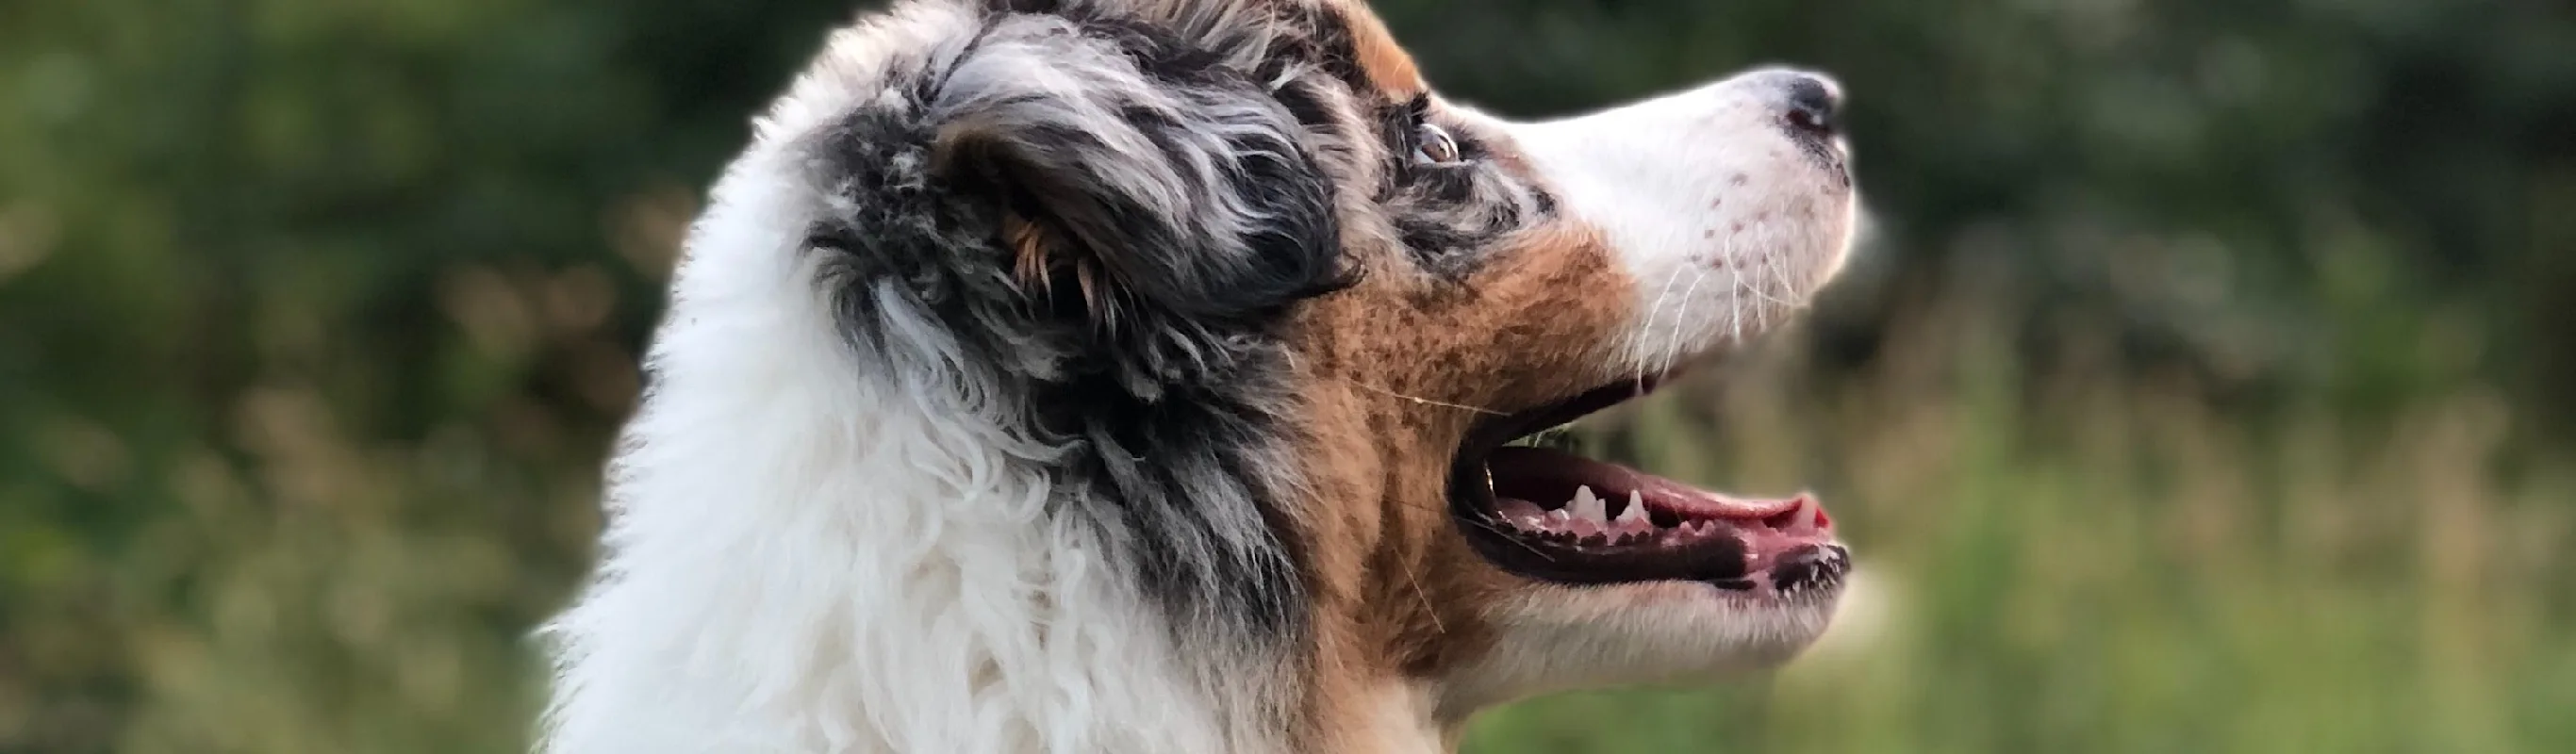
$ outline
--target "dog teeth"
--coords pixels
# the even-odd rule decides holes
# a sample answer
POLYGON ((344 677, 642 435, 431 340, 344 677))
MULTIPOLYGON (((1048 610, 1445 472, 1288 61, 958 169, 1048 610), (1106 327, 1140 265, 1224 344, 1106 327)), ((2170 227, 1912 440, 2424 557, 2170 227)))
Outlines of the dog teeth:
POLYGON ((1572 515, 1575 519, 1599 525, 1607 525, 1605 502, 1598 498, 1588 486, 1581 486, 1578 490, 1568 507, 1573 511, 1572 515))
POLYGON ((1649 517, 1642 503, 1641 493, 1633 490, 1630 495, 1626 508, 1617 519, 1618 523, 1624 526, 1632 526, 1649 522, 1649 517))

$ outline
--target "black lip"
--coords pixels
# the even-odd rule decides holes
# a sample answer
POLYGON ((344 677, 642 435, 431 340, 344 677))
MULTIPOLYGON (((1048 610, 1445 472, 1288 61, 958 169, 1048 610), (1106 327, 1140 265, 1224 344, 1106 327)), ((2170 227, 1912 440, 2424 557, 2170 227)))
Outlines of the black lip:
POLYGON ((1565 401, 1507 416, 1490 418, 1473 428, 1454 461, 1449 486, 1452 513, 1471 549, 1504 571, 1526 578, 1571 585, 1595 585, 1677 580, 1700 581, 1723 585, 1741 582, 1748 576, 1746 544, 1736 537, 1722 537, 1679 548, 1618 547, 1567 540, 1530 539, 1505 532, 1493 515, 1499 505, 1488 482, 1487 460, 1505 443, 1572 421, 1653 392, 1669 375, 1625 380, 1583 393, 1565 401))
POLYGON ((1491 495, 1482 491, 1482 482, 1452 482, 1452 497, 1464 537, 1477 554, 1505 572, 1526 578, 1567 585, 1583 586, 1668 581, 1697 581, 1721 584, 1745 582, 1747 553, 1744 541, 1732 536, 1712 538, 1684 548, 1595 546, 1568 540, 1530 539, 1500 531, 1501 524, 1473 508, 1491 509, 1491 495))
POLYGON ((1807 545, 1783 555, 1771 568, 1771 577, 1775 590, 1785 593, 1807 590, 1829 589, 1839 585, 1850 570, 1850 556, 1847 549, 1838 545, 1807 545))
POLYGON ((1457 460, 1461 462, 1483 457, 1494 449, 1514 440, 1573 421, 1645 395, 1660 387, 1666 377, 1656 376, 1625 380, 1585 392, 1565 401, 1512 415, 1486 418, 1470 430, 1457 460))

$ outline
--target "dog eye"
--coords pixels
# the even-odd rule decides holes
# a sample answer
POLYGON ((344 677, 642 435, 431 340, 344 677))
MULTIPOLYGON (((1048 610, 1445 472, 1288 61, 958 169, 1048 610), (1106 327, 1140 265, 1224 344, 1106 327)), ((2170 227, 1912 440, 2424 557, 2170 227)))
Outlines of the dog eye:
POLYGON ((1463 156, 1457 142, 1445 129, 1433 124, 1426 123, 1421 125, 1416 139, 1417 147, 1412 156, 1415 165, 1445 165, 1458 163, 1463 156))

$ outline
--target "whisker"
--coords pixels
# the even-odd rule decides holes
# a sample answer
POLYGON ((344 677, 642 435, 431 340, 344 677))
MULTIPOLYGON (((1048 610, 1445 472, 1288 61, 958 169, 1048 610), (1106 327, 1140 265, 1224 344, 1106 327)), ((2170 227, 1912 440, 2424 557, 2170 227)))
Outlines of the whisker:
MULTIPOLYGON (((1795 300, 1795 285, 1790 276, 1788 255, 1775 252, 1767 256, 1772 274, 1769 281, 1777 284, 1778 289, 1774 295, 1766 296, 1767 300, 1783 308, 1781 315, 1784 319, 1801 307, 1795 300)), ((1769 314, 1766 310, 1764 314, 1766 322, 1769 314)))
POLYGON ((1384 395, 1425 405, 1471 412, 1500 417, 1508 417, 1508 413, 1487 408, 1444 402, 1401 393, 1354 380, 1345 379, 1349 384, 1384 395))
MULTIPOLYGON (((1684 340, 1690 335, 1677 326, 1669 338, 1667 346, 1662 355, 1662 363, 1658 366, 1661 371, 1670 372, 1681 359, 1684 348, 1684 340)), ((1680 325, 1684 322, 1697 288, 1705 279, 1708 273, 1704 270, 1695 270, 1692 283, 1685 290, 1680 311, 1676 314, 1676 324, 1680 325)))
MULTIPOLYGON (((1745 328, 1744 324, 1745 308, 1743 291, 1745 284, 1740 265, 1733 265, 1728 268, 1729 283, 1727 287, 1728 313, 1728 337, 1730 341, 1741 342, 1744 337, 1745 328)), ((1735 248, 1734 239, 1729 237, 1727 251, 1732 261, 1735 248)))
POLYGON ((1437 631, 1444 636, 1447 634, 1445 624, 1440 618, 1436 608, 1429 599, 1410 563, 1407 559, 1399 557, 1397 559, 1417 595, 1417 599, 1421 602, 1427 615, 1429 615, 1437 631))
POLYGON ((1517 532, 1503 528, 1499 524, 1483 519, 1469 519, 1468 522, 1486 530, 1501 535, 1502 539, 1545 559, 1556 560, 1553 555, 1528 544, 1522 541, 1516 536, 1517 532))
POLYGON ((1481 517, 1471 518, 1451 516, 1452 511, 1445 507, 1435 507, 1419 505, 1395 500, 1397 505, 1449 516, 1466 524, 1500 535, 1502 539, 1543 558, 1555 560, 1554 556, 1547 552, 1536 548, 1522 541, 1516 535, 1518 530, 1505 528, 1505 524, 1494 518, 1492 513, 1482 513, 1481 517))
MULTIPOLYGON (((1653 332, 1672 293, 1673 284, 1678 281, 1682 271, 1678 269, 1668 276, 1650 309, 1643 325, 1645 332, 1653 332)), ((1637 364, 1637 382, 1641 387, 1648 377, 1648 359, 1657 349, 1642 339, 1635 342, 1631 347, 1633 354, 1632 360, 1637 364)))

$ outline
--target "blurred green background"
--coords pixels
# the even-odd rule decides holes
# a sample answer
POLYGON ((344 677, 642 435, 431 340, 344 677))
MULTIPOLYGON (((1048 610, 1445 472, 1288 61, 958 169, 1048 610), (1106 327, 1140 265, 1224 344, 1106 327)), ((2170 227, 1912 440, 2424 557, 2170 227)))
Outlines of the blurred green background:
MULTIPOLYGON (((1785 672, 1712 690, 1584 694, 1502 709, 1479 722, 1470 752, 2576 752, 2576 746, 2576 327, 2576 12, 2561 0, 1486 0, 1383 0, 1381 10, 1449 93, 1512 115, 1569 113, 1775 60, 1825 67, 1847 81, 1863 186, 1878 222, 1859 262, 1808 323, 1748 360, 1595 427, 1591 441, 1702 483, 1826 495, 1862 553, 1867 579, 1827 646, 1785 672)), ((600 458, 636 391, 634 360, 698 191, 745 137, 747 118, 851 9, 840 0, 8 0, 0 15, 0 752, 517 752, 540 687, 523 635, 564 598, 589 556, 600 458)))

